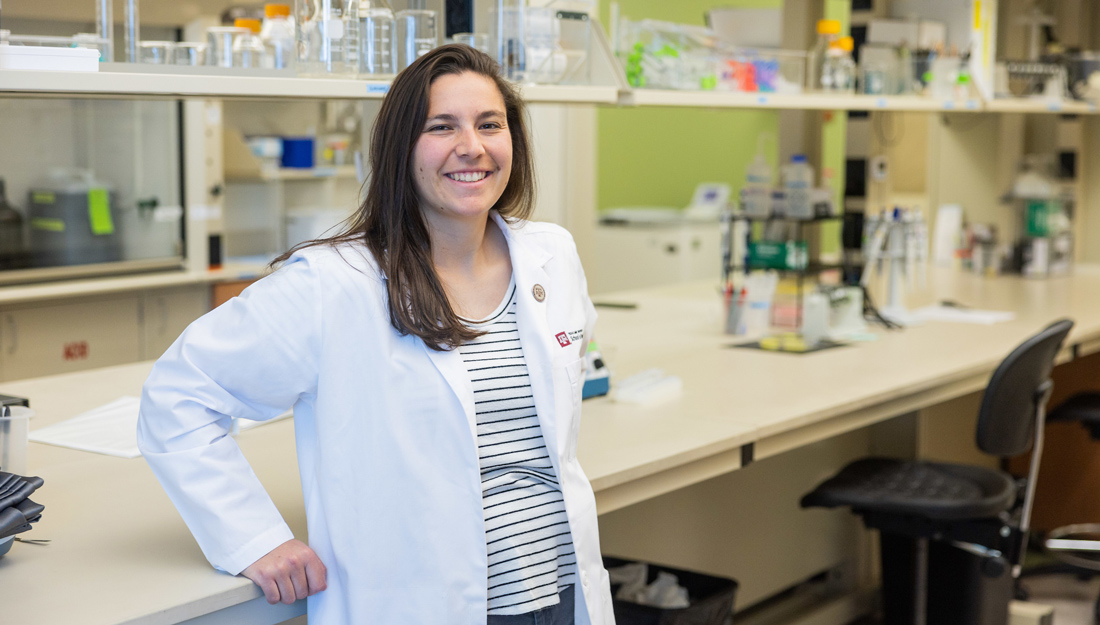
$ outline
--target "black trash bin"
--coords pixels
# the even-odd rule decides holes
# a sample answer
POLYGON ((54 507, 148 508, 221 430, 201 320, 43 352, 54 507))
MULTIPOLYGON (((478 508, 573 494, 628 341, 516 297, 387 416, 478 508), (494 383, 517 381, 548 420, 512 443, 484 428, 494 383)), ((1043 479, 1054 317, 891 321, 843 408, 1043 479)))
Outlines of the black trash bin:
MULTIPOLYGON (((648 583, 654 582, 661 571, 676 575, 680 585, 687 589, 690 603, 689 607, 678 609, 664 609, 618 600, 612 602, 617 625, 724 625, 732 614, 738 582, 732 579, 719 577, 648 563, 648 583)), ((604 556, 603 561, 606 569, 633 563, 633 561, 604 556)), ((618 590, 618 585, 613 584, 611 588, 612 597, 618 590)))

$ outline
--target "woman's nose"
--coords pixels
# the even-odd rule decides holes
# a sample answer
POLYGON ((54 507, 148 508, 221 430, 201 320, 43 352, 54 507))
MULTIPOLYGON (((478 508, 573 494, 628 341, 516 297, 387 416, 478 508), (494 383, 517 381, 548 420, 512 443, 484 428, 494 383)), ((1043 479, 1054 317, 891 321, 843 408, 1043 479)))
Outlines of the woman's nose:
POLYGON ((471 128, 463 130, 459 133, 456 148, 456 152, 458 156, 467 157, 476 157, 484 153, 484 148, 482 144, 481 139, 476 130, 471 128))

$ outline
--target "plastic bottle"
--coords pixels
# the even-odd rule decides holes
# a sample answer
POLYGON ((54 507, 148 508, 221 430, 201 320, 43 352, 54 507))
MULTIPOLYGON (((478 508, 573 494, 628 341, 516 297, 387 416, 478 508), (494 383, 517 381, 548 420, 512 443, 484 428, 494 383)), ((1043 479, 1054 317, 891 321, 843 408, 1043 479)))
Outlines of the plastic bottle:
POLYGON ((767 218, 771 212, 771 197, 773 182, 773 169, 767 161, 762 149, 762 145, 758 145, 758 151, 752 162, 746 170, 745 182, 741 192, 742 211, 746 217, 767 218))
POLYGON ((805 155, 797 154, 792 157, 791 163, 783 167, 783 184, 786 197, 786 217, 793 219, 812 219, 814 215, 811 194, 814 183, 814 168, 808 163, 805 155))
POLYGON ((832 42, 828 49, 825 61, 822 67, 821 84, 822 91, 838 93, 854 93, 856 65, 851 55, 853 47, 853 41, 851 37, 842 37, 832 42))
POLYGON ((839 38, 842 26, 840 20, 822 20, 817 22, 818 39, 815 45, 811 50, 809 56, 809 65, 807 75, 807 87, 813 91, 821 88, 820 79, 829 44, 839 38))
POLYGON ((296 44, 295 27, 290 18, 292 8, 286 4, 268 4, 264 6, 265 16, 260 33, 260 37, 264 44, 266 52, 264 59, 264 67, 276 69, 294 68, 297 53, 296 44))
POLYGON ((248 68, 260 68, 265 66, 266 49, 263 41, 259 36, 262 26, 260 20, 241 18, 237 18, 234 23, 235 27, 248 29, 249 33, 244 33, 233 42, 233 63, 235 67, 248 68))

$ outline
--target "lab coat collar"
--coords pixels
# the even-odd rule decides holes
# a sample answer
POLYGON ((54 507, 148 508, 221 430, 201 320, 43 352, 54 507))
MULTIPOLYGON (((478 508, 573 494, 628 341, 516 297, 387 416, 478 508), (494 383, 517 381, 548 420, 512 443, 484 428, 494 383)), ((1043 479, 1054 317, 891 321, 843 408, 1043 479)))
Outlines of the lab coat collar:
MULTIPOLYGON (((516 230, 523 225, 511 226, 494 210, 490 214, 506 238, 517 290, 517 318, 520 338, 531 382, 532 392, 543 436, 556 474, 560 475, 555 413, 554 375, 555 353, 550 343, 554 340, 549 330, 546 301, 555 295, 545 266, 554 256, 549 251, 518 236, 516 230), (540 285, 546 294, 543 302, 536 301, 534 294, 534 285, 540 285)), ((477 428, 472 383, 458 350, 437 351, 424 344, 425 350, 460 402, 470 430, 472 447, 476 450, 477 428)))

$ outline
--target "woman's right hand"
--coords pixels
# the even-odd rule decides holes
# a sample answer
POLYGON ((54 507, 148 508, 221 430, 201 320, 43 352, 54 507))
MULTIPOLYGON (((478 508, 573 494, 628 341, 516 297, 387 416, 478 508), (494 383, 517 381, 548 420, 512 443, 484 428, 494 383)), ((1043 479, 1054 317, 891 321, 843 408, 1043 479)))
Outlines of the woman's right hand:
POLYGON ((267 554, 242 571, 241 574, 251 580, 262 589, 269 604, 283 603, 288 604, 315 594, 326 589, 327 569, 313 550, 308 545, 292 538, 267 554))

